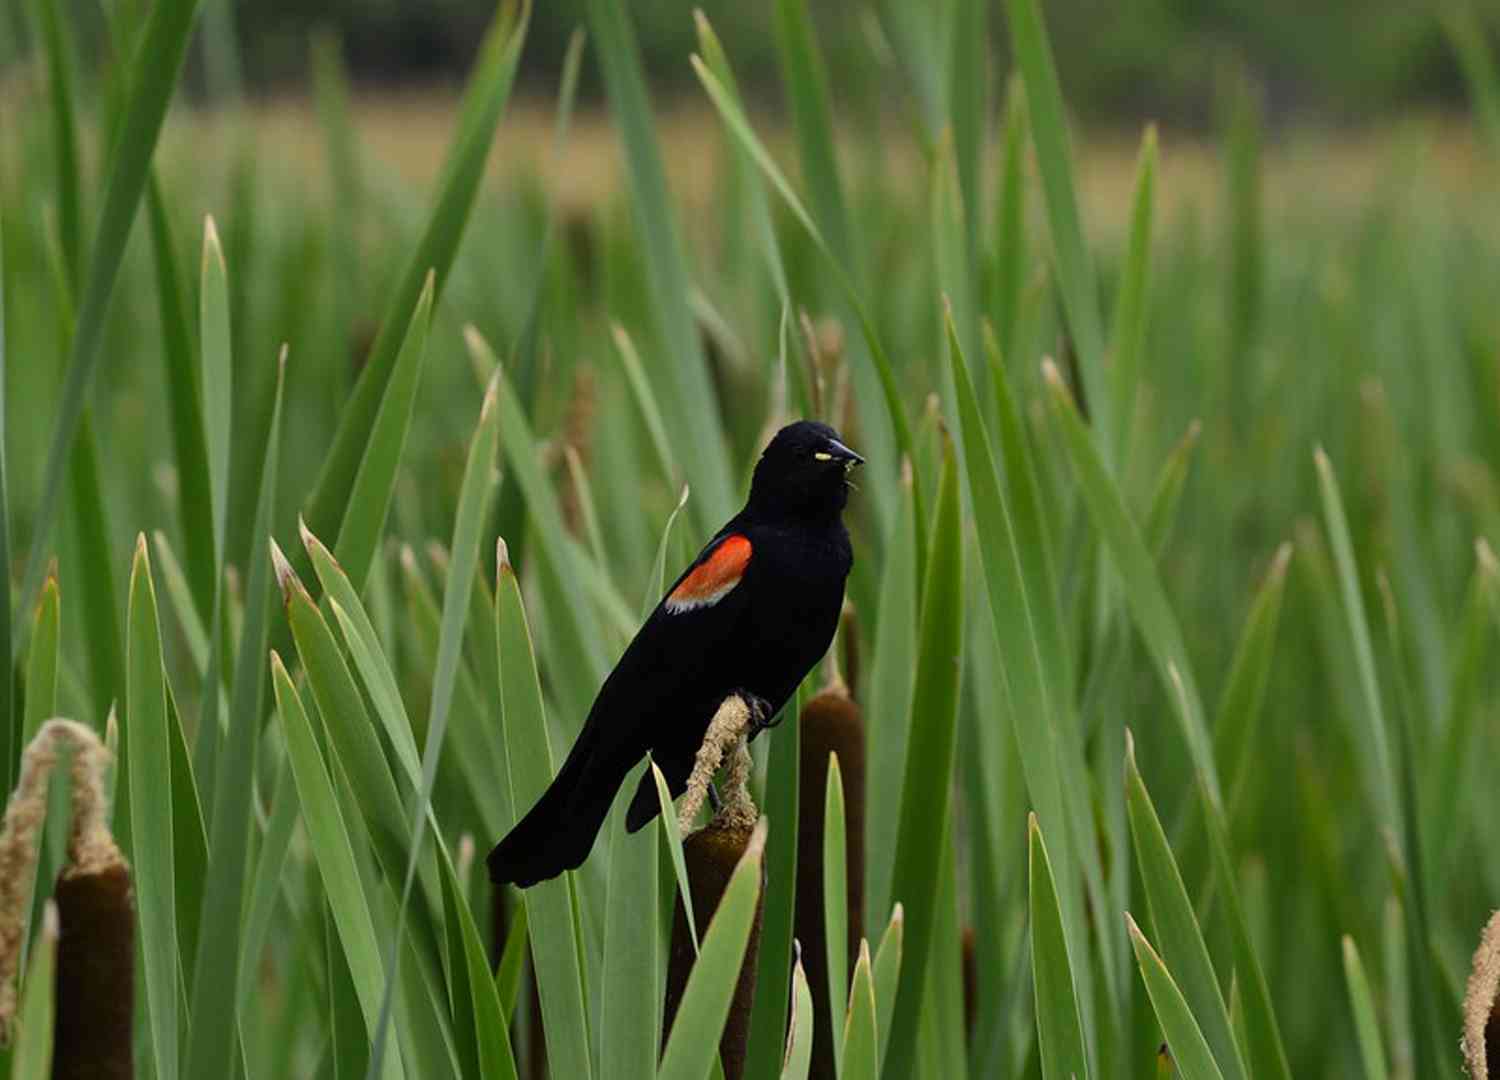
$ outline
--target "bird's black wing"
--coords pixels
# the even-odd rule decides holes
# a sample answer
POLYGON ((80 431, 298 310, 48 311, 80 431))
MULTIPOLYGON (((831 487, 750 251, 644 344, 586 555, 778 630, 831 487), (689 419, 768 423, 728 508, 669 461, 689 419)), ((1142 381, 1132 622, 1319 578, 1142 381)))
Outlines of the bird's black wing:
POLYGON ((712 673, 723 661, 718 652, 731 644, 749 601, 753 556, 750 540, 732 522, 714 537, 658 603, 605 681, 562 768, 543 797, 490 854, 491 879, 526 885, 579 865, 586 856, 623 778, 645 752, 680 724, 693 722, 689 713, 705 693, 712 693, 712 673))

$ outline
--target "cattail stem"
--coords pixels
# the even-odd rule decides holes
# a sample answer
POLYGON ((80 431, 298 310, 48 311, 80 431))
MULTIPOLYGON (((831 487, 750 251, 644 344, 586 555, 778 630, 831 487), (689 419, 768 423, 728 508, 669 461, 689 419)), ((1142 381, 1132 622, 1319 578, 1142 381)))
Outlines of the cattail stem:
POLYGON ((67 719, 47 720, 24 751, 18 785, 9 802, 0 836, 0 1039, 10 1040, 16 1005, 15 975, 23 942, 28 895, 36 867, 38 837, 46 816, 48 781, 63 752, 71 751, 72 819, 66 863, 54 889, 61 931, 58 949, 53 1077, 130 1077, 132 1070, 131 1029, 134 974, 134 915, 129 870, 108 829, 109 801, 107 791, 110 754, 91 728, 67 719))

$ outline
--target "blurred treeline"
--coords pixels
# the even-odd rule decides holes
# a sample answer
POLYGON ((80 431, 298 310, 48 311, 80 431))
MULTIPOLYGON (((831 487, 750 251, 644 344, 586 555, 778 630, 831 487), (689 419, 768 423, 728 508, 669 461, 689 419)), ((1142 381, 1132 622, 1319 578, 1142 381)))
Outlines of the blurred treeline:
MULTIPOLYGON (((1500 44, 1500 3, 1465 0, 1045 0, 1045 12, 1070 105, 1090 123, 1134 122, 1145 114, 1182 128, 1208 124, 1226 71, 1246 70, 1265 88, 1272 118, 1310 119, 1321 122, 1368 122, 1402 108, 1462 105, 1464 84, 1440 25, 1445 8, 1469 2, 1493 40, 1500 44)), ((320 28, 338 32, 356 84, 372 90, 457 81, 467 69, 495 0, 212 0, 231 8, 246 86, 256 93, 296 90, 308 79, 310 35, 320 28)), ((638 0, 632 12, 647 70, 660 92, 692 91, 687 57, 693 46, 692 9, 701 6, 732 47, 741 76, 766 106, 776 107, 775 3, 734 0, 638 0)), ((863 96, 881 89, 867 85, 871 55, 891 49, 881 25, 899 3, 934 11, 931 26, 946 25, 935 9, 949 0, 821 0, 812 6, 835 94, 863 96)), ((553 88, 569 33, 584 20, 585 0, 549 0, 536 6, 521 79, 538 87, 553 88)), ((28 0, 8 0, 9 32, 0 32, 0 65, 24 50, 28 0)), ((98 0, 72 0, 81 38, 97 40, 98 0)), ((203 69, 212 48, 197 51, 187 82, 200 95, 213 80, 203 69)), ((995 56, 1009 56, 1003 19, 992 18, 995 56)), ((897 86, 888 88, 893 107, 908 99, 897 86)), ((119 0, 140 7, 146 0, 119 0)))

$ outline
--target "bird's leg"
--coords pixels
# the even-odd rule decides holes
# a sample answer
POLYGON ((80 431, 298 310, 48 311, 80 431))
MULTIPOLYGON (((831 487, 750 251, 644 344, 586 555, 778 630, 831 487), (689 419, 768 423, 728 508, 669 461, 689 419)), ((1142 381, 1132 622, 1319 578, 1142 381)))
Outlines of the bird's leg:
POLYGON ((735 692, 746 704, 750 712, 750 723, 747 733, 747 739, 752 738, 762 730, 775 726, 778 721, 769 701, 747 689, 739 688, 735 692))
POLYGON ((706 790, 707 797, 715 816, 722 808, 723 803, 718 791, 716 783, 711 781, 706 790))

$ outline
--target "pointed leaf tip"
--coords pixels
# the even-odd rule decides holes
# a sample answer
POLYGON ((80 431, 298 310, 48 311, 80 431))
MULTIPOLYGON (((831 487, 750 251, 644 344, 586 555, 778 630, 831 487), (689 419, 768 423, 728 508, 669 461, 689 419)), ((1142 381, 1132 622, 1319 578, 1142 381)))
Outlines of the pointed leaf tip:
POLYGON ((299 579, 274 538, 268 538, 271 559, 276 579, 283 594, 283 600, 289 602, 295 589, 300 592, 303 588, 299 579))
POLYGON ((496 556, 497 574, 508 572, 514 572, 509 556, 507 543, 503 537, 497 537, 496 544, 496 556))
POLYGON ((1500 570, 1500 566, 1497 562, 1496 556, 1487 539, 1481 536, 1476 539, 1475 543, 1476 557, 1480 571, 1485 574, 1493 576, 1500 570))

